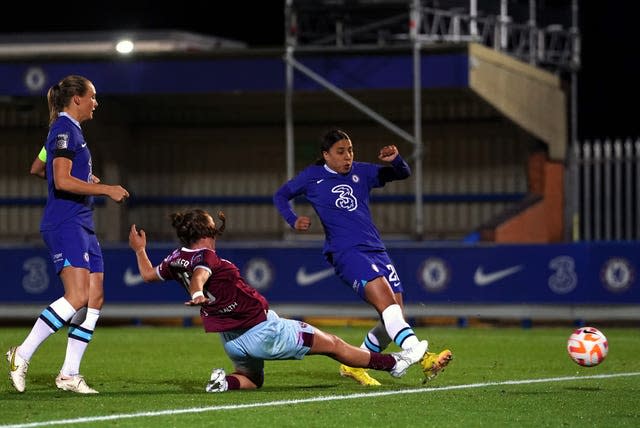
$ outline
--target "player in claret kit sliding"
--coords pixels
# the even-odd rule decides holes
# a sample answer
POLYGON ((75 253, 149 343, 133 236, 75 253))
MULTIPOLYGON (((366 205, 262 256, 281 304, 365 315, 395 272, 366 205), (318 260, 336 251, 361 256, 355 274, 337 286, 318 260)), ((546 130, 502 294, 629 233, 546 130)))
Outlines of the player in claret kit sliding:
MULTIPOLYGON (((360 347, 381 353, 392 341, 404 350, 408 350, 420 343, 410 325, 405 321, 403 311, 403 286, 373 221, 368 205, 371 189, 383 187, 387 182, 409 178, 411 172, 409 165, 402 159, 395 145, 384 146, 379 152, 378 159, 390 165, 381 165, 354 161, 354 153, 351 139, 343 130, 331 129, 321 139, 319 159, 279 188, 273 198, 275 206, 288 224, 297 231, 309 231, 312 222, 308 216, 297 216, 288 201, 304 195, 313 207, 321 221, 325 234, 324 256, 344 283, 362 299, 375 308, 379 315, 379 322, 368 333, 360 347)), ((430 380, 446 367, 452 358, 452 354, 448 349, 438 353, 427 353, 421 363, 426 380, 430 380)), ((372 386, 381 384, 364 370, 344 364, 340 366, 340 374, 354 379, 363 385, 372 386)))
POLYGON ((397 353, 383 354, 352 346, 337 336, 322 331, 304 322, 279 317, 269 306, 265 298, 242 278, 238 269, 232 262, 219 256, 215 248, 216 237, 225 229, 226 221, 223 212, 217 213, 221 223, 218 227, 210 214, 203 210, 196 209, 172 214, 171 220, 182 246, 174 250, 157 266, 153 266, 146 253, 146 233, 132 224, 129 235, 129 245, 135 253, 140 273, 145 282, 172 280, 178 281, 188 292, 192 298, 184 304, 191 306, 201 306, 200 313, 205 331, 219 333, 226 353, 234 365, 233 373, 228 374, 221 368, 214 369, 205 388, 206 392, 223 392, 229 390, 261 388, 264 381, 264 360, 301 359, 307 355, 325 355, 350 366, 386 371, 395 377, 402 377, 411 365, 422 361, 429 343, 423 341, 410 348, 397 353))

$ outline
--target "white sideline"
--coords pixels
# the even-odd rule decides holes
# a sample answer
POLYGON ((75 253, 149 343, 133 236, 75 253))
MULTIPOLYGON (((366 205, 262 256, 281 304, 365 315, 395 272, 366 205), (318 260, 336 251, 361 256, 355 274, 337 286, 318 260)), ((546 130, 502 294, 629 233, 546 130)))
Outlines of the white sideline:
POLYGON ((375 397, 404 394, 435 392, 506 385, 515 385, 593 379, 605 379, 609 378, 639 376, 640 372, 623 373, 580 376, 574 376, 494 382, 478 383, 459 385, 455 385, 433 388, 421 388, 390 391, 361 393, 345 395, 326 396, 294 400, 284 400, 258 403, 214 406, 146 412, 77 418, 37 422, 22 424, 0 425, 0 428, 25 428, 84 423, 157 416, 207 412, 225 410, 234 410, 248 408, 278 406, 316 402, 375 397))

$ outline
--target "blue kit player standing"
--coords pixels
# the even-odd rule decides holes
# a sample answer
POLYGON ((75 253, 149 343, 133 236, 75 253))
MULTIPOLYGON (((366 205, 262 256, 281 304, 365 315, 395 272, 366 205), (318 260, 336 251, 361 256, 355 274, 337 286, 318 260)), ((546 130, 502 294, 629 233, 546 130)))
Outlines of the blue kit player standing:
POLYGON ((215 248, 216 237, 224 231, 226 221, 223 212, 217 214, 222 223, 218 227, 210 214, 203 210, 195 209, 170 215, 172 224, 182 245, 165 257, 161 263, 154 267, 146 254, 146 233, 132 224, 129 235, 129 245, 135 253, 141 276, 147 282, 174 280, 180 283, 192 298, 184 304, 191 306, 200 306, 200 314, 205 332, 219 333, 224 349, 234 366, 233 372, 227 375, 223 368, 214 369, 205 388, 206 392, 223 392, 229 390, 261 388, 264 381, 264 360, 300 360, 307 355, 319 354, 328 356, 342 363, 389 372, 393 377, 402 377, 410 366, 422 360, 428 345, 427 341, 423 341, 411 349, 391 354, 381 354, 350 345, 337 336, 322 331, 304 322, 279 317, 269 306, 265 298, 242 278, 238 268, 230 261, 219 256, 215 248))
MULTIPOLYGON (((410 349, 420 343, 410 325, 405 321, 403 311, 402 284, 378 231, 372 220, 369 208, 369 196, 372 189, 382 187, 388 182, 408 178, 411 173, 409 165, 402 159, 395 145, 384 146, 377 157, 390 165, 381 165, 354 161, 354 153, 351 139, 344 131, 333 128, 322 137, 319 161, 305 169, 278 189, 273 198, 274 204, 287 223, 297 231, 308 231, 312 222, 308 216, 298 216, 293 210, 289 201, 303 195, 311 203, 323 226, 325 235, 323 254, 341 280, 365 301, 375 308, 379 315, 379 322, 368 333, 360 347, 377 352, 384 350, 392 340, 403 349, 410 349)), ((430 380, 446 367, 453 356, 448 349, 438 353, 426 353, 421 363, 426 380, 430 380)), ((350 367, 343 364, 340 368, 340 375, 354 379, 363 385, 376 386, 381 384, 369 375, 365 369, 350 367)))
POLYGON ((92 173, 91 155, 81 128, 81 123, 91 119, 98 105, 94 84, 83 76, 70 75, 51 87, 47 95, 50 117, 50 129, 44 146, 46 151, 46 176, 48 184, 48 196, 40 226, 40 230, 64 289, 64 295, 43 310, 23 343, 15 347, 11 347, 7 353, 10 378, 17 392, 24 392, 26 385, 26 376, 31 358, 41 344, 64 325, 69 324, 67 356, 55 383, 59 389, 85 394, 98 393, 86 383, 79 371, 80 363, 94 330, 104 298, 103 291, 104 268, 101 249, 95 233, 93 218, 93 196, 104 195, 117 202, 123 202, 130 194, 121 186, 98 183, 92 173))

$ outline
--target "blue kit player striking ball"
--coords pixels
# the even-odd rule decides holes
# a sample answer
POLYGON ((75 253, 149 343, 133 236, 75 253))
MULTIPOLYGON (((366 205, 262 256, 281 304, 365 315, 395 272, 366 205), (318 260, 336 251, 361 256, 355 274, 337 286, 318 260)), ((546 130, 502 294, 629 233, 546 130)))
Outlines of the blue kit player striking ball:
MULTIPOLYGON (((309 231, 312 220, 306 216, 298 216, 289 202, 296 197, 303 196, 311 203, 323 226, 325 235, 323 254, 341 280, 362 299, 374 307, 379 315, 379 322, 368 333, 360 347, 376 352, 384 350, 392 341, 404 350, 412 349, 420 343, 410 325, 405 321, 403 313, 403 290, 400 278, 388 254, 377 229, 373 222, 369 208, 369 196, 372 189, 382 187, 390 181, 407 179, 411 173, 409 165, 400 155, 395 145, 384 146, 379 152, 378 159, 389 164, 383 165, 354 161, 354 150, 350 137, 341 129, 332 129, 323 136, 320 147, 320 157, 314 165, 309 166, 279 188, 273 198, 274 204, 287 223, 297 231, 309 231)), ((438 353, 427 352, 421 363, 426 380, 430 380, 446 367, 453 355, 448 349, 438 353)), ((356 368, 343 364, 340 368, 340 374, 354 379, 363 385, 376 386, 381 384, 361 368, 356 368)))

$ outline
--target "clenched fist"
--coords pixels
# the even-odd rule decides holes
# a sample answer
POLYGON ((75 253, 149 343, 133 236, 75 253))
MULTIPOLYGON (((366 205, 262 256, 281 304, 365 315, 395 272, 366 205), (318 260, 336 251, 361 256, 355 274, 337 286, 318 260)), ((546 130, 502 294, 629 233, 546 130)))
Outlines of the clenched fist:
POLYGON ((388 145, 383 147, 382 147, 379 152, 378 158, 383 161, 388 162, 392 162, 399 153, 397 147, 394 145, 388 145))

